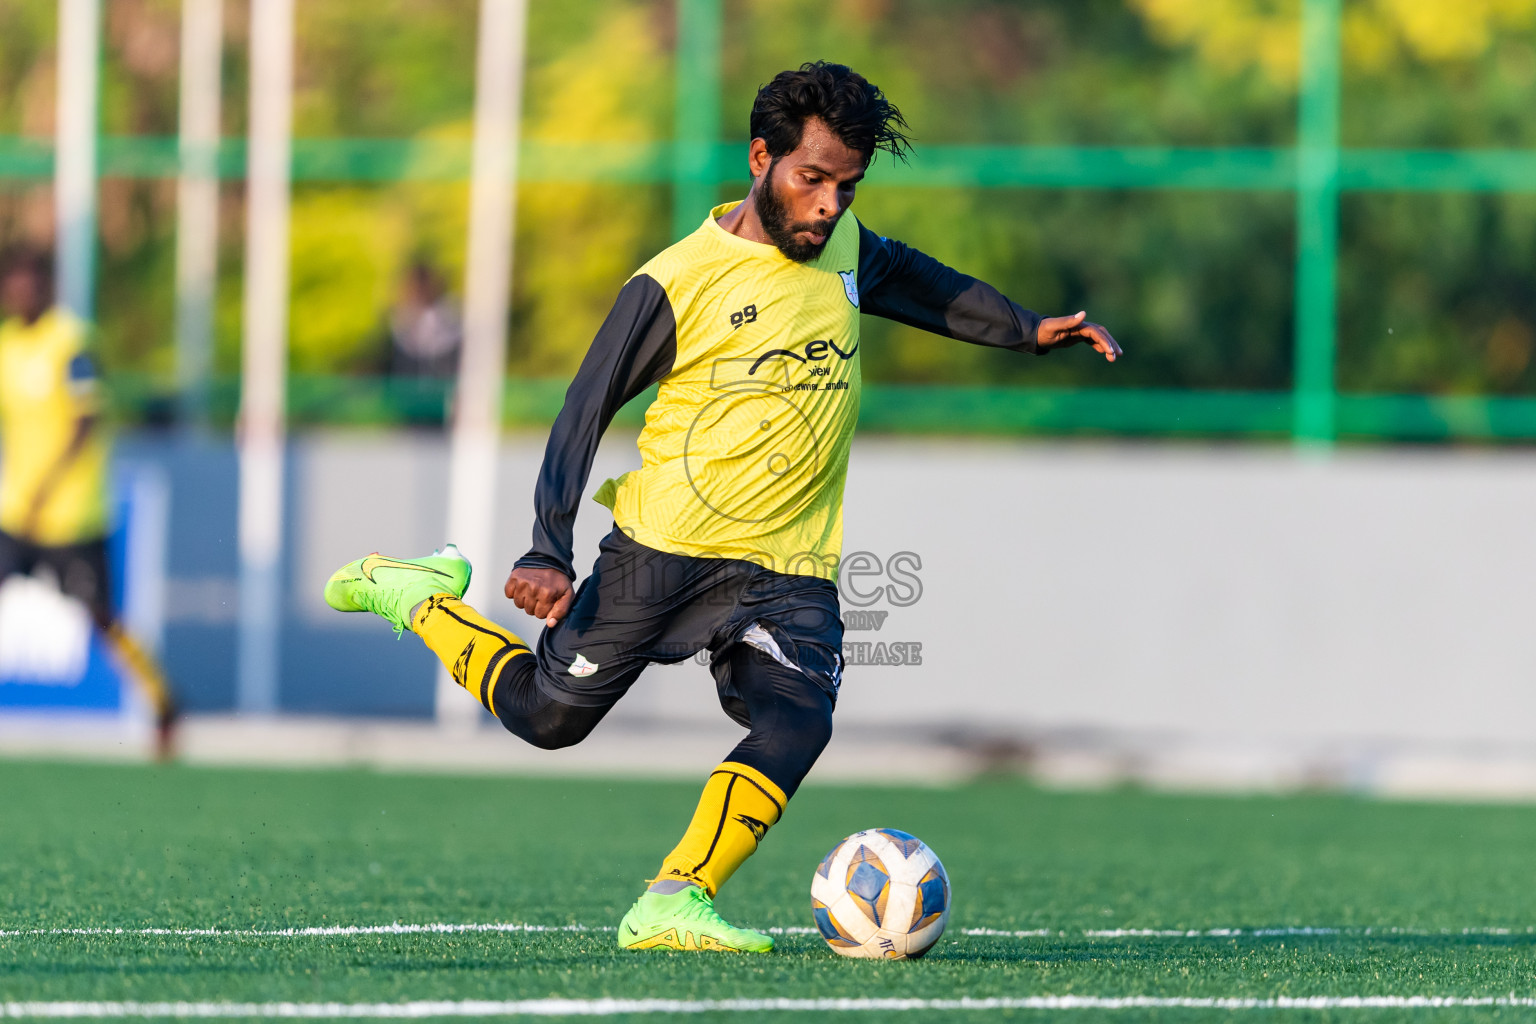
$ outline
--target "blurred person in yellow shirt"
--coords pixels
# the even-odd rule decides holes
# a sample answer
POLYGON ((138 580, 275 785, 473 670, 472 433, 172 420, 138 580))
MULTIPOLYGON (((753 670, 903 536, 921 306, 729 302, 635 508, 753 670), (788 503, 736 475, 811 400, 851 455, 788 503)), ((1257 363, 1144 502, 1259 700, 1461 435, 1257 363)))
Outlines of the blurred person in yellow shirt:
POLYGON ((51 571, 63 593, 82 602, 115 655, 144 692, 156 715, 158 753, 170 756, 177 708, 161 669, 152 656, 126 633, 112 606, 108 556, 107 470, 111 446, 101 419, 103 399, 98 372, 88 348, 88 325, 54 303, 51 259, 37 249, 17 248, 0 255, 0 378, 0 584, 11 575, 51 571))

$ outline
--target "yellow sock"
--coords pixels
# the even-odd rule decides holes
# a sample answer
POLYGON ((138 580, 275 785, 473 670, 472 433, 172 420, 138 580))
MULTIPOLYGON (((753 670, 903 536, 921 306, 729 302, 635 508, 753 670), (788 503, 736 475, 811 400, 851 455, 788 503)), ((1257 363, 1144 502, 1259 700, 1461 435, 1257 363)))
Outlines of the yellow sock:
POLYGON ((515 657, 531 654, 528 645, 515 635, 485 618, 464 602, 445 593, 431 597, 420 606, 412 620, 412 629, 439 658, 457 683, 475 696, 486 709, 494 714, 494 692, 503 667, 515 657))
POLYGON ((786 800, 785 793, 762 773, 744 764, 724 761, 710 776, 688 829, 677 847, 665 858, 658 879, 674 879, 698 883, 712 896, 755 850, 769 828, 781 817, 786 800))
POLYGON ((103 633, 109 646, 144 693, 159 720, 164 720, 173 711, 173 701, 164 674, 157 661, 146 651, 118 624, 114 623, 103 633))

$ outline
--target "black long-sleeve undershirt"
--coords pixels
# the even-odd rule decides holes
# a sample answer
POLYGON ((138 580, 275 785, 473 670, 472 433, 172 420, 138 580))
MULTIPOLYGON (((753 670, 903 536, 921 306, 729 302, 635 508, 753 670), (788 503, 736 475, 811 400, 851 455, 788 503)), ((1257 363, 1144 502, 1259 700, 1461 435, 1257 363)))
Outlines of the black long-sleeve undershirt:
POLYGON ((903 243, 879 236, 861 224, 858 281, 861 311, 969 343, 1042 355, 1037 343, 1037 328, 1042 318, 1008 299, 992 286, 960 272, 903 243))
POLYGON ((552 428, 535 491, 536 516, 532 549, 515 563, 517 567, 555 568, 574 581, 573 552, 573 525, 599 441, 619 408, 671 372, 676 356, 676 319, 665 289, 654 279, 641 273, 626 283, 584 358, 552 428))
MULTIPOLYGON (((535 492, 536 519, 532 547, 515 566, 556 569, 574 581, 573 525, 598 444, 618 409, 672 371, 677 351, 676 317, 664 287, 652 277, 640 273, 625 285, 577 371, 550 435, 535 492)), ((1014 303, 988 284, 957 271, 900 242, 886 239, 860 225, 860 247, 857 280, 861 311, 969 343, 1042 355, 1036 341, 1040 316, 1014 303)))

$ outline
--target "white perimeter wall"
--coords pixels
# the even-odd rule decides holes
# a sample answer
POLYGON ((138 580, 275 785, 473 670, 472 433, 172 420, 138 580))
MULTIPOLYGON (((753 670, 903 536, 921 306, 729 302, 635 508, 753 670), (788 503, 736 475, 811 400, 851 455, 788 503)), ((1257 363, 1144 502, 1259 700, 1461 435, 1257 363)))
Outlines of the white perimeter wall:
MULTIPOLYGON (((1536 455, 1524 452, 1346 450, 1323 459, 1272 448, 867 439, 857 442, 847 490, 845 552, 868 551, 883 563, 900 551, 919 556, 922 596, 914 605, 873 604, 889 613, 880 631, 850 631, 847 640, 921 642, 923 665, 849 667, 838 715, 839 729, 1024 742, 1067 764, 1073 750, 1184 750, 1223 751, 1190 774, 1255 774, 1256 751, 1312 752, 1327 763, 1294 764, 1284 771, 1348 776, 1374 770, 1366 753, 1408 747, 1474 757, 1500 750, 1536 751, 1536 630, 1531 629, 1536 455)), ((315 607, 329 570, 362 552, 421 553, 441 542, 445 449, 436 440, 333 435, 306 441, 299 474, 301 566, 294 599, 315 607), (415 480, 418 499, 408 507, 359 505, 380 477, 415 480)), ((472 551, 478 570, 501 580, 528 542, 542 438, 511 438, 503 462, 498 548, 489 555, 472 551)), ((691 665, 648 672, 613 719, 696 717, 701 727, 721 721, 706 669, 691 665)), ((605 477, 638 464, 631 437, 615 437, 602 448, 588 493, 605 477)), ((609 521, 603 508, 587 503, 578 530, 578 566, 589 566, 609 521)), ((538 629, 506 603, 491 612, 526 636, 538 629)), ((857 582, 865 595, 891 580, 873 575, 857 582)))
POLYGON ((898 545, 924 553, 924 600, 901 618, 903 630, 922 635, 932 656, 921 671, 885 671, 879 700, 859 700, 860 713, 892 719, 925 704, 925 693, 976 694, 975 714, 982 720, 1230 732, 1277 737, 1362 736, 1461 740, 1536 740, 1536 630, 1531 629, 1536 459, 1529 455, 1399 452, 1343 453, 1321 462, 1280 451, 972 445, 901 446, 865 444, 849 482, 849 534, 854 543, 879 549, 898 545))

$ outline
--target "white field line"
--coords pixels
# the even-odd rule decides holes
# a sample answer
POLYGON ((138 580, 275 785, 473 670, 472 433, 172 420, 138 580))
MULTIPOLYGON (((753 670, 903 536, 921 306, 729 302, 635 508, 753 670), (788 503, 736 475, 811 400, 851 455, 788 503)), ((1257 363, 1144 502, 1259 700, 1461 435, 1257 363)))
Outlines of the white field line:
POLYGON ((1336 996, 1254 998, 1115 996, 1039 996, 1008 998, 864 998, 675 1000, 653 999, 546 999, 503 1001, 428 1001, 395 1003, 49 1002, 0 1002, 0 1018, 278 1018, 293 1019, 380 1018, 613 1016, 623 1014, 676 1014, 738 1012, 908 1012, 915 1011, 1207 1009, 1224 1011, 1289 1009, 1308 1010, 1499 1007, 1536 1008, 1534 997, 1336 996))
MULTIPOLYGON (((348 925, 260 929, 151 927, 133 928, 87 927, 0 930, 0 938, 32 936, 149 936, 225 938, 291 938, 387 935, 487 933, 612 933, 615 926, 592 926, 580 924, 544 925, 521 923, 439 923, 416 924, 348 925)), ((960 936, 987 938, 1227 938, 1416 936, 1421 937, 1460 935, 1469 937, 1523 935, 1536 935, 1536 925, 1523 928, 1488 926, 1457 929, 1420 929, 1393 927, 1296 927, 1270 928, 1157 929, 1009 930, 986 928, 959 928, 960 936)), ((763 929, 772 935, 815 935, 816 928, 792 926, 763 929)))
POLYGON ((1327 927, 1297 926, 1272 928, 1154 929, 1099 929, 1076 931, 1043 929, 1031 930, 1004 930, 984 928, 961 929, 963 935, 979 937, 1069 937, 1102 938, 1213 938, 1236 937, 1263 938, 1282 937, 1451 936, 1498 936, 1536 934, 1536 926, 1513 928, 1492 926, 1455 929, 1423 929, 1392 927, 1327 927))
POLYGON ((394 923, 386 925, 296 927, 279 929, 173 928, 162 927, 134 928, 85 927, 71 928, 0 930, 0 937, 27 936, 95 936, 116 935, 229 938, 282 938, 425 934, 545 932, 615 932, 614 926, 592 927, 577 924, 559 925, 539 925, 520 923, 443 923, 409 924, 394 923))
MULTIPOLYGON (((487 933, 611 933, 617 930, 614 926, 560 925, 541 925, 521 923, 443 923, 409 924, 394 923, 386 925, 300 927, 277 929, 173 928, 162 927, 128 928, 92 927, 36 929, 0 930, 0 938, 27 936, 152 936, 230 938, 285 938, 428 934, 487 933)), ((764 929, 771 934, 816 934, 818 929, 807 927, 776 927, 764 929)))

